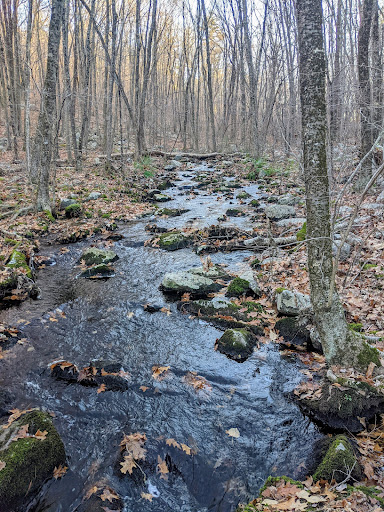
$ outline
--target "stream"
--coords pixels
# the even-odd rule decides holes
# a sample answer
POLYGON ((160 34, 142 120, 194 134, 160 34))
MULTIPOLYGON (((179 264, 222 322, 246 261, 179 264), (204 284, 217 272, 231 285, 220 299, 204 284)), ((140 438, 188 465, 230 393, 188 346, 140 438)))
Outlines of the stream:
MULTIPOLYGON (((96 240, 89 240, 66 246, 70 250, 63 252, 60 246, 43 247, 41 253, 50 257, 54 264, 39 272, 37 282, 42 291, 42 300, 29 300, 16 307, 1 312, 0 320, 15 325, 20 318, 19 327, 28 342, 14 346, 9 356, 0 362, 0 388, 7 389, 14 396, 14 407, 37 407, 54 412, 56 426, 63 440, 67 454, 69 470, 61 480, 48 482, 29 511, 38 512, 73 512, 81 505, 85 491, 99 482, 111 487, 122 496, 125 512, 234 512, 238 503, 252 500, 269 475, 288 474, 293 477, 304 473, 315 444, 321 436, 317 429, 286 396, 303 378, 299 365, 281 357, 277 345, 264 345, 243 363, 239 363, 214 350, 215 341, 223 332, 202 321, 182 314, 158 288, 166 271, 184 270, 201 265, 200 257, 190 248, 169 252, 143 245, 150 235, 144 229, 148 222, 167 228, 200 227, 215 224, 228 208, 238 206, 239 202, 196 188, 195 175, 213 171, 204 165, 179 172, 176 186, 166 191, 173 199, 159 207, 190 209, 180 217, 158 218, 147 217, 119 227, 124 238, 112 247, 121 258, 114 264, 116 276, 107 280, 78 279, 79 268, 75 266, 81 252, 96 240), (62 359, 85 366, 93 360, 116 361, 130 374, 129 389, 124 392, 109 391, 97 393, 96 389, 53 379, 50 374, 50 363, 62 359), (141 469, 146 476, 133 478, 119 471, 120 443, 124 434, 145 432, 147 453, 141 469), (184 376, 191 371, 206 379, 210 387, 197 391, 184 381, 184 376), (167 377, 159 381, 152 377, 153 365, 170 366, 167 377), (167 307, 172 314, 145 312, 143 305, 148 303, 167 307), (166 478, 156 472, 158 456, 167 461, 170 471, 166 478), (191 454, 167 444, 166 439, 173 439, 192 448, 191 454), (233 438, 225 432, 233 428, 238 429, 240 437, 233 438), (151 502, 141 497, 142 492, 154 495, 151 502)), ((212 262, 228 265, 229 271, 240 272, 250 251, 211 254, 212 262)), ((249 216, 232 218, 222 224, 251 229, 249 216)), ((246 190, 255 199, 260 198, 257 184, 234 191, 246 190)))

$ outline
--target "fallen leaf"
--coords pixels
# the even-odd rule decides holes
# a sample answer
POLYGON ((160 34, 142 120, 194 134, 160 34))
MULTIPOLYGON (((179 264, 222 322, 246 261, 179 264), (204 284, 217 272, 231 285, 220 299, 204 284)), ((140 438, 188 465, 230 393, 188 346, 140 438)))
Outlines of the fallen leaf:
POLYGON ((176 448, 181 449, 181 447, 179 443, 175 440, 171 438, 166 440, 166 444, 169 446, 172 446, 176 448))
POLYGON ((66 473, 69 467, 61 465, 59 467, 55 467, 53 472, 53 476, 56 480, 63 477, 66 473))
POLYGON ((121 466, 120 471, 125 474, 128 472, 130 474, 134 473, 133 472, 133 468, 137 467, 137 465, 135 461, 134 460, 132 455, 126 455, 124 458, 123 462, 120 463, 121 466))
POLYGON ((87 500, 94 494, 97 492, 98 492, 99 488, 97 486, 93 486, 93 487, 89 489, 85 495, 84 499, 87 500))
POLYGON ((131 318, 136 314, 133 312, 129 312, 128 311, 127 316, 129 319, 131 318))
POLYGON ((163 480, 168 480, 168 475, 169 471, 165 460, 162 460, 162 459, 159 454, 158 457, 158 461, 157 470, 160 474, 160 478, 165 479, 163 480))
POLYGON ((40 440, 45 440, 48 433, 48 431, 43 431, 43 432, 39 429, 33 437, 40 440))
POLYGON ((0 460, 0 471, 6 467, 6 463, 0 460))
POLYGON ((168 372, 168 371, 170 368, 170 366, 164 366, 154 365, 152 368, 152 377, 157 380, 161 380, 165 377, 168 372))
POLYGON ((106 488, 103 493, 103 494, 100 495, 100 499, 101 497, 102 501, 106 501, 107 500, 111 502, 115 499, 119 499, 119 496, 110 488, 106 488))
POLYGON ((102 383, 97 390, 98 395, 99 394, 106 391, 106 385, 103 383, 102 383))
POLYGON ((146 500, 152 502, 152 500, 154 496, 152 494, 148 493, 141 492, 141 497, 146 500))
POLYGON ((181 442, 181 447, 184 452, 188 455, 191 455, 191 448, 188 446, 182 443, 181 442))
POLYGON ((139 389, 144 392, 148 390, 149 388, 148 387, 143 385, 142 387, 141 385, 139 389))
POLYGON ((238 438, 240 437, 240 433, 238 429, 236 428, 231 428, 228 430, 226 430, 226 432, 229 436, 234 438, 238 438))

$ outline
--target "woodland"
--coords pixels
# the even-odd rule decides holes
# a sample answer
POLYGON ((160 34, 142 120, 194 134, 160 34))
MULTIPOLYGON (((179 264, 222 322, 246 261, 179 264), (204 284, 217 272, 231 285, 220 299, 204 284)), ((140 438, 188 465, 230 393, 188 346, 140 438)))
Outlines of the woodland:
POLYGON ((0 512, 282 512, 381 512, 384 508, 384 12, 383 0, 0 0, 0 512))

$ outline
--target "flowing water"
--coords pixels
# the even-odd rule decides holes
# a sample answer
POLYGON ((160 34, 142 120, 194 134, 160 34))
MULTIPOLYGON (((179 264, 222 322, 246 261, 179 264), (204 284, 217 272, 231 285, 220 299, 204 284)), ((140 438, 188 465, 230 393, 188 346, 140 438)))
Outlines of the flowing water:
MULTIPOLYGON (((42 290, 42 301, 26 301, 21 306, 2 312, 1 320, 11 323, 23 318, 20 328, 29 341, 12 349, 12 354, 1 362, 0 386, 14 394, 16 407, 39 407, 55 413, 55 423, 64 441, 70 469, 64 478, 47 484, 33 508, 36 512, 73 512, 81 502, 85 491, 99 481, 113 488, 123 497, 126 512, 233 512, 238 503, 254 497, 268 474, 305 474, 305 464, 321 434, 286 396, 303 378, 296 363, 282 359, 275 345, 263 346, 245 362, 240 364, 215 351, 213 345, 222 332, 202 321, 183 315, 158 289, 164 274, 172 270, 184 270, 201 264, 199 257, 189 248, 170 253, 143 245, 148 236, 144 226, 154 220, 146 218, 121 227, 120 231, 125 238, 113 246, 120 258, 115 264, 116 276, 108 280, 77 279, 76 261, 90 241, 73 244, 65 254, 60 247, 44 247, 42 252, 50 256, 55 264, 39 272, 38 284, 42 290), (55 380, 50 376, 49 363, 60 358, 85 366, 92 360, 118 361, 131 376, 128 391, 97 393, 95 388, 55 380), (124 433, 143 432, 147 437, 147 456, 141 467, 147 477, 123 475, 119 470, 119 445, 124 433), (210 388, 195 391, 183 378, 191 370, 209 381, 210 388), (161 381, 152 379, 152 365, 170 365, 169 375, 161 381), (172 314, 161 312, 151 314, 142 308, 145 303, 167 306, 172 314), (156 471, 158 456, 167 461, 170 472, 165 480, 156 471), (165 443, 170 438, 193 449, 192 455, 165 443), (241 437, 233 438, 225 432, 233 427, 238 429, 241 437), (57 322, 49 320, 56 307, 63 311, 65 319, 56 312, 57 322), (151 503, 140 497, 142 492, 154 495, 151 503)), ((189 208, 189 212, 179 217, 157 220, 165 228, 217 224, 217 217, 239 203, 196 189, 195 173, 212 171, 201 166, 194 170, 180 172, 177 186, 167 191, 174 199, 164 206, 171 208, 189 208)), ((232 271, 241 270, 248 252, 212 254, 213 262, 226 263, 232 271)), ((250 229, 249 217, 238 217, 225 224, 250 229)), ((245 188, 255 198, 259 197, 256 185, 245 188)))

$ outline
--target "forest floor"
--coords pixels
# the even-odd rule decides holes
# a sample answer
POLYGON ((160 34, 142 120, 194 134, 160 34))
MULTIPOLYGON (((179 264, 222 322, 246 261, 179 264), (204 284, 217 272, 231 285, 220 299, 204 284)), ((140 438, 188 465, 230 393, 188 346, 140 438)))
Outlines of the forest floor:
MULTIPOLYGON (((17 304, 28 296, 35 272, 43 272, 47 262, 39 254, 39 244, 68 244, 89 237, 98 237, 108 244, 112 242, 119 224, 161 210, 153 201, 154 193, 166 193, 167 182, 175 180, 177 171, 186 167, 164 170, 168 162, 161 158, 144 158, 139 162, 128 164, 123 172, 116 170, 111 174, 105 174, 102 164, 84 163, 83 171, 75 174, 72 167, 58 167, 56 177, 56 202, 55 216, 23 210, 33 205, 32 191, 23 165, 10 163, 2 156, 0 164, 0 277, 2 282, 17 273, 17 286, 2 293, 3 305, 17 304), (9 268, 7 264, 15 249, 25 255, 27 264, 32 268, 32 276, 27 267, 9 268), (68 198, 80 205, 79 209, 65 210, 59 204, 68 198)), ((245 325, 263 328, 257 343, 279 343, 284 356, 298 358, 305 366, 303 373, 307 379, 295 392, 298 398, 319 397, 320 379, 326 371, 324 357, 319 353, 307 351, 305 346, 286 341, 275 327, 279 318, 275 301, 276 290, 283 288, 309 294, 309 281, 306 266, 305 244, 301 239, 282 248, 274 246, 273 240, 283 236, 296 237, 302 226, 300 220, 305 218, 304 191, 300 172, 291 165, 257 161, 247 157, 228 157, 229 161, 221 158, 213 163, 225 176, 235 180, 237 188, 222 190, 222 194, 233 197, 235 211, 229 214, 238 217, 248 216, 253 238, 273 241, 247 260, 264 294, 257 299, 258 309, 249 309, 255 297, 245 295, 235 300, 240 312, 247 313, 247 319, 240 321, 245 325), (265 206, 257 201, 251 206, 246 194, 241 195, 242 187, 258 183, 261 193, 266 194, 265 204, 275 204, 281 196, 294 198, 295 212, 293 222, 276 222, 265 217, 265 206)), ((274 511, 318 511, 377 512, 384 509, 384 414, 381 425, 369 425, 361 418, 364 429, 353 437, 364 476, 360 482, 317 482, 310 477, 303 481, 272 481, 259 497, 241 510, 274 511)), ((384 204, 377 199, 382 189, 378 187, 372 190, 361 206, 337 274, 337 286, 346 311, 348 321, 354 329, 367 335, 379 350, 384 350, 384 204)), ((196 245, 205 253, 246 249, 247 234, 240 228, 227 231, 225 236, 217 236, 217 229, 198 231, 185 227, 183 233, 193 238, 196 245)), ((353 192, 344 195, 338 222, 341 236, 359 198, 353 192)), ((0 324, 0 359, 7 357, 7 342, 18 336, 17 326, 0 324)), ((372 378, 372 368, 365 376, 353 370, 333 367, 333 372, 359 382, 378 385, 372 378)), ((148 245, 157 246, 160 240, 155 227, 149 225, 148 245)), ((221 185, 214 177, 205 183, 206 190, 219 190, 221 185)), ((344 176, 339 176, 335 189, 341 190, 344 176)), ((239 319, 227 317, 216 320, 235 322, 239 319)), ((186 293, 181 299, 187 306, 190 298, 186 293)))

